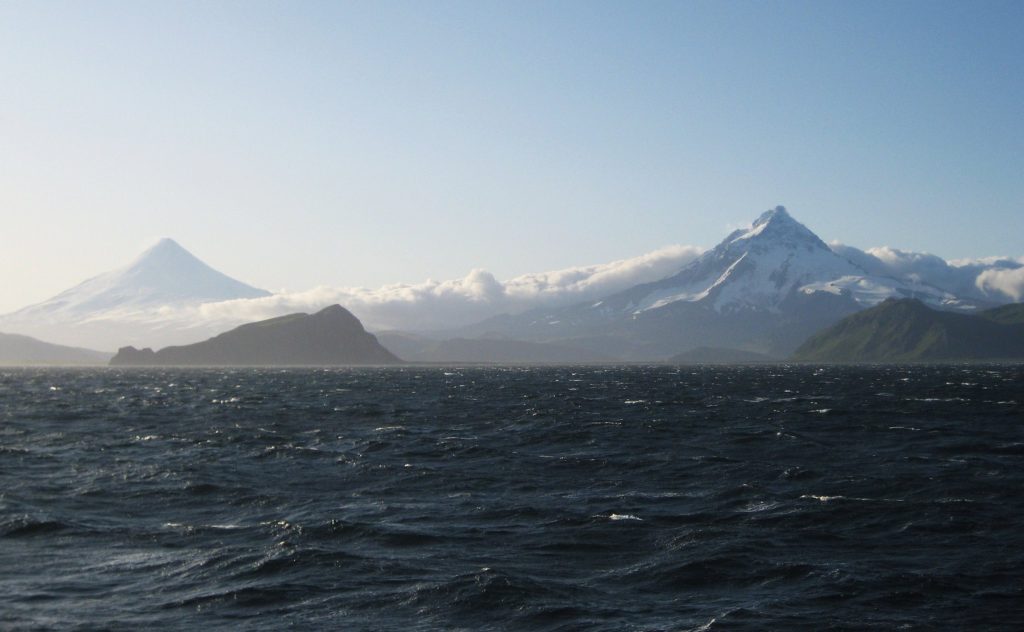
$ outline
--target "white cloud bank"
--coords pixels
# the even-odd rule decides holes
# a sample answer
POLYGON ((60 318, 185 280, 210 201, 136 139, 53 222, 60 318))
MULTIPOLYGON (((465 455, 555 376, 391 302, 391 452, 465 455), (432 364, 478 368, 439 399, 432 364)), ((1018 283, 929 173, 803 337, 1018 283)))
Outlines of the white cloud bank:
POLYGON ((474 269, 461 279, 384 286, 376 289, 333 287, 320 287, 300 292, 286 292, 263 298, 234 300, 182 307, 165 307, 153 312, 115 315, 118 320, 136 319, 176 321, 214 322, 224 326, 268 318, 289 313, 314 311, 338 302, 354 313, 370 329, 432 330, 464 326, 504 313, 517 313, 536 308, 551 308, 589 300, 595 300, 638 284, 658 280, 676 272, 703 252, 700 247, 673 245, 630 259, 546 272, 525 274, 503 282, 485 270, 474 269))
POLYGON ((873 275, 889 276, 913 282, 927 284, 954 294, 960 297, 993 302, 1019 301, 1024 295, 1024 257, 993 257, 947 261, 933 254, 905 251, 885 246, 862 250, 836 242, 829 244, 834 251, 852 261, 873 275))
MULTIPOLYGON (((976 283, 977 287, 988 293, 996 292, 1001 293, 1014 301, 1021 301, 1024 297, 1024 266, 1014 269, 992 269, 983 271, 977 278, 976 283)), ((1024 265, 1024 256, 1018 260, 1024 265)))
MULTIPOLYGON (((484 269, 474 269, 461 279, 390 285, 377 288, 320 287, 305 291, 280 293, 269 297, 209 303, 190 307, 165 308, 164 318, 175 323, 190 322, 222 328, 295 312, 312 312, 336 302, 348 308, 371 330, 441 330, 469 325, 500 314, 514 314, 537 308, 553 308, 602 298, 641 283, 659 280, 677 272, 705 251, 700 247, 673 245, 630 259, 546 272, 525 274, 502 282, 484 269)), ((903 251, 885 246, 863 250, 835 243, 831 247, 875 275, 889 276, 931 285, 962 297, 998 302, 1017 300, 1024 294, 1024 259, 992 257, 986 259, 947 261, 933 254, 903 251)), ((139 317, 152 318, 151 313, 139 317)))

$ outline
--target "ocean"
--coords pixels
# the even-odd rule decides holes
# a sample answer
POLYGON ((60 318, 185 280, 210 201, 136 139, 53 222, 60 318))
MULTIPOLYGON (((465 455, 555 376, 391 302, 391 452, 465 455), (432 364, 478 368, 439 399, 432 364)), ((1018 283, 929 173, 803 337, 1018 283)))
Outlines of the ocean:
POLYGON ((1024 366, 854 367, 407 367, 382 369, 0 370, 0 629, 119 630, 1024 630, 1024 366))

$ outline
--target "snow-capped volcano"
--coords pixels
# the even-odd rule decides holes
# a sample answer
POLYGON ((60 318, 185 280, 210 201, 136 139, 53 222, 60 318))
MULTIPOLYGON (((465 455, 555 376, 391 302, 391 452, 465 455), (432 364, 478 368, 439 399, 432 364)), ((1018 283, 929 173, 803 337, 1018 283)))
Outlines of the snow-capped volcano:
POLYGON ((713 249, 700 257, 676 275, 651 285, 651 291, 635 307, 634 312, 656 309, 677 301, 706 302, 718 312, 751 308, 778 311, 780 306, 796 289, 809 284, 848 276, 867 275, 866 271, 832 251, 820 238, 790 216, 783 206, 779 206, 762 214, 750 228, 735 231, 713 249))
POLYGON ((634 311, 639 312, 659 308, 677 301, 702 302, 718 312, 755 309, 778 313, 785 302, 792 299, 794 292, 809 294, 823 292, 848 297, 865 308, 890 297, 915 297, 942 308, 962 308, 971 306, 948 292, 921 282, 915 282, 874 274, 831 248, 815 234, 790 216, 784 207, 779 206, 762 214, 749 228, 735 231, 720 243, 674 276, 648 286, 651 291, 637 302, 634 311))
POLYGON ((271 295, 266 291, 252 287, 218 272, 191 254, 172 239, 164 238, 143 253, 128 266, 96 276, 46 301, 23 309, 13 315, 26 314, 50 316, 60 314, 87 316, 111 309, 121 310, 171 304, 212 302, 241 298, 253 298, 271 295))
POLYGON ((29 306, 0 318, 0 330, 37 336, 50 341, 81 345, 84 341, 97 348, 115 349, 121 345, 137 341, 147 329, 153 329, 152 320, 161 310, 222 301, 271 296, 269 292, 248 285, 218 272, 194 256, 172 239, 164 238, 144 252, 127 266, 93 277, 43 302, 29 306), (138 332, 132 327, 140 321, 150 322, 138 332))
POLYGON ((785 355, 813 332, 849 314, 890 298, 917 298, 941 309, 972 309, 977 304, 919 280, 903 279, 871 271, 832 248, 780 206, 761 214, 749 228, 737 230, 675 274, 658 281, 641 284, 598 301, 551 311, 536 310, 519 316, 487 322, 475 329, 480 333, 562 343, 574 341, 591 349, 617 343, 624 358, 652 359, 698 346, 714 346, 785 355))
POLYGON ((764 212, 749 228, 734 231, 714 248, 706 252, 677 273, 659 281, 639 285, 588 306, 591 310, 608 315, 619 314, 637 317, 680 304, 694 304, 721 314, 756 311, 778 314, 801 295, 830 294, 851 302, 851 308, 871 306, 889 297, 915 297, 939 307, 952 308, 970 306, 950 293, 922 282, 914 282, 872 273, 860 265, 829 246, 810 230, 790 216, 783 206, 764 212))

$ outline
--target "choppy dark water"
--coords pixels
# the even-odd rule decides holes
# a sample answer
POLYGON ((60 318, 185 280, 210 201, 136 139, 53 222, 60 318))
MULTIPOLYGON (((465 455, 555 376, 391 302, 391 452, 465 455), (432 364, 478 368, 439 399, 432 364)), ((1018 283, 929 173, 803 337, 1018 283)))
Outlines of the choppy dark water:
POLYGON ((0 373, 0 629, 522 629, 553 630, 1022 629, 1024 618, 1024 366, 869 368, 409 368, 374 370, 179 370, 9 371, 0 373))

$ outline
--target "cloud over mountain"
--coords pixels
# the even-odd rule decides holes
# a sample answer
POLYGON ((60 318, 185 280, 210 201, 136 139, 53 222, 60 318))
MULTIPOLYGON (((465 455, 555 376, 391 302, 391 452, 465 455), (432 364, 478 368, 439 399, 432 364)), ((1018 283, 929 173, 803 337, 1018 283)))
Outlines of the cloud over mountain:
POLYGON ((976 281, 977 287, 986 292, 1000 292, 1015 301, 1021 301, 1024 297, 1024 256, 1020 260, 1022 266, 1015 269, 993 269, 985 270, 979 274, 976 281))
POLYGON ((261 298, 224 301, 171 309, 118 314, 119 319, 193 320, 217 322, 223 324, 246 322, 301 311, 313 311, 334 303, 345 305, 369 327, 375 329, 439 329, 470 324, 501 313, 513 313, 539 307, 558 307, 582 301, 593 300, 638 284, 658 280, 675 272, 704 252, 700 247, 674 245, 632 258, 605 263, 523 275, 502 282, 485 269, 474 269, 461 279, 439 281, 429 280, 415 284, 393 284, 374 289, 365 288, 321 287, 299 292, 284 292, 261 298))
POLYGON ((852 261, 873 275, 888 276, 903 280, 930 285, 963 297, 993 300, 999 302, 1008 299, 1019 300, 1024 294, 1024 258, 994 257, 948 261, 934 254, 900 250, 886 246, 862 250, 833 241, 830 245, 832 250, 852 261))

